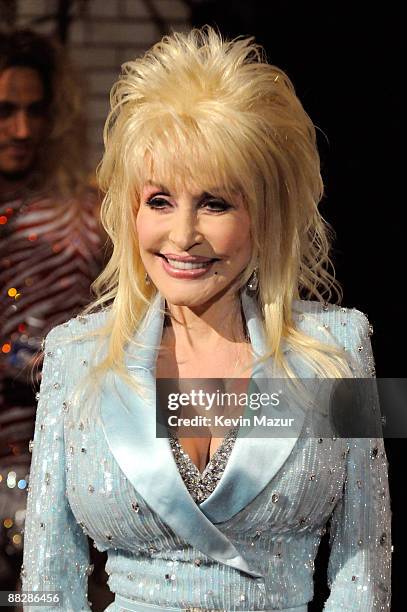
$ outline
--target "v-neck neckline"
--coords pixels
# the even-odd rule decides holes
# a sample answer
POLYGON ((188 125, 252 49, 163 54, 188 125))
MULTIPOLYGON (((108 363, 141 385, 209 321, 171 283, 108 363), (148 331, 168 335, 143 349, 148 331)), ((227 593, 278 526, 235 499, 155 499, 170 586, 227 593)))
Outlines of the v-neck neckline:
POLYGON ((225 436, 222 442, 213 454, 202 473, 185 450, 174 432, 168 429, 170 445, 175 462, 186 487, 191 495, 197 503, 201 503, 207 499, 214 490, 221 479, 234 446, 239 430, 239 425, 230 430, 225 436))

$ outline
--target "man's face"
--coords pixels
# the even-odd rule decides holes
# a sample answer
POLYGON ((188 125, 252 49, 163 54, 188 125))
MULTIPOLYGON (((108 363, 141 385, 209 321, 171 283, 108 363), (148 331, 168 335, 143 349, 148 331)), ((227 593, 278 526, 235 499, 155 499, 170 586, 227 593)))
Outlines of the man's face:
POLYGON ((36 70, 28 67, 10 67, 0 73, 0 174, 11 180, 20 179, 31 170, 36 158, 37 153, 45 135, 47 124, 47 110, 44 95, 44 87, 40 76, 36 70))

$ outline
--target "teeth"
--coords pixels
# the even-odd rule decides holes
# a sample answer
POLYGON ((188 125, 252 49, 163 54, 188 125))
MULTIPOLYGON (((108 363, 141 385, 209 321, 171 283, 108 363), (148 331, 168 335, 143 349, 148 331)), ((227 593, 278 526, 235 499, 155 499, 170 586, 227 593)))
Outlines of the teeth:
POLYGON ((201 269, 208 266, 213 261, 195 263, 189 262, 184 262, 167 258, 166 258, 169 263, 170 263, 171 267, 178 269, 201 269))

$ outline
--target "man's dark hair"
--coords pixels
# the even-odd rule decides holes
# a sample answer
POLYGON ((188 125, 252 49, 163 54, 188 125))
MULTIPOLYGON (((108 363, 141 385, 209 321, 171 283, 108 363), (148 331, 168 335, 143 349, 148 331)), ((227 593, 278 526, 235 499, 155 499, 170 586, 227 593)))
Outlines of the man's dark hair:
POLYGON ((0 32, 0 73, 8 68, 15 67, 25 67, 34 69, 38 72, 42 80, 44 88, 46 101, 50 103, 53 94, 52 87, 54 74, 57 62, 56 57, 57 50, 54 44, 51 40, 28 29, 22 29, 13 31, 8 33, 0 32))
POLYGON ((79 187, 87 180, 86 139, 86 126, 83 99, 84 85, 77 72, 72 65, 63 46, 56 40, 35 32, 27 28, 9 31, 0 31, 0 74, 9 68, 16 67, 24 67, 36 70, 42 79, 48 111, 49 132, 39 154, 35 175, 42 186, 52 183, 64 192, 71 192, 79 187))

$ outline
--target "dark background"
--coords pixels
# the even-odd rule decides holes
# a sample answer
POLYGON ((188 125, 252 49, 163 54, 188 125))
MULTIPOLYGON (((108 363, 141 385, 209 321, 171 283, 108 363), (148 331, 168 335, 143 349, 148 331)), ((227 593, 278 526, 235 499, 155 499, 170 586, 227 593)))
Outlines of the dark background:
MULTIPOLYGON (((268 61, 282 68, 294 83, 298 95, 316 127, 326 194, 320 206, 321 214, 336 230, 333 257, 338 279, 344 290, 343 306, 358 308, 367 315, 374 328, 372 342, 378 377, 407 377, 405 350, 407 343, 404 300, 406 229, 404 222, 405 195, 404 83, 406 74, 406 33, 400 5, 393 3, 302 2, 205 0, 192 3, 192 25, 215 24, 225 36, 252 35, 266 48, 268 61)), ((404 543, 404 466, 406 443, 404 439, 386 439, 385 443, 388 457, 393 519, 393 612, 404 611, 402 550, 404 543)), ((327 594, 323 569, 328 555, 327 542, 324 537, 317 559, 316 595, 312 610, 322 610, 321 603, 327 594)))

